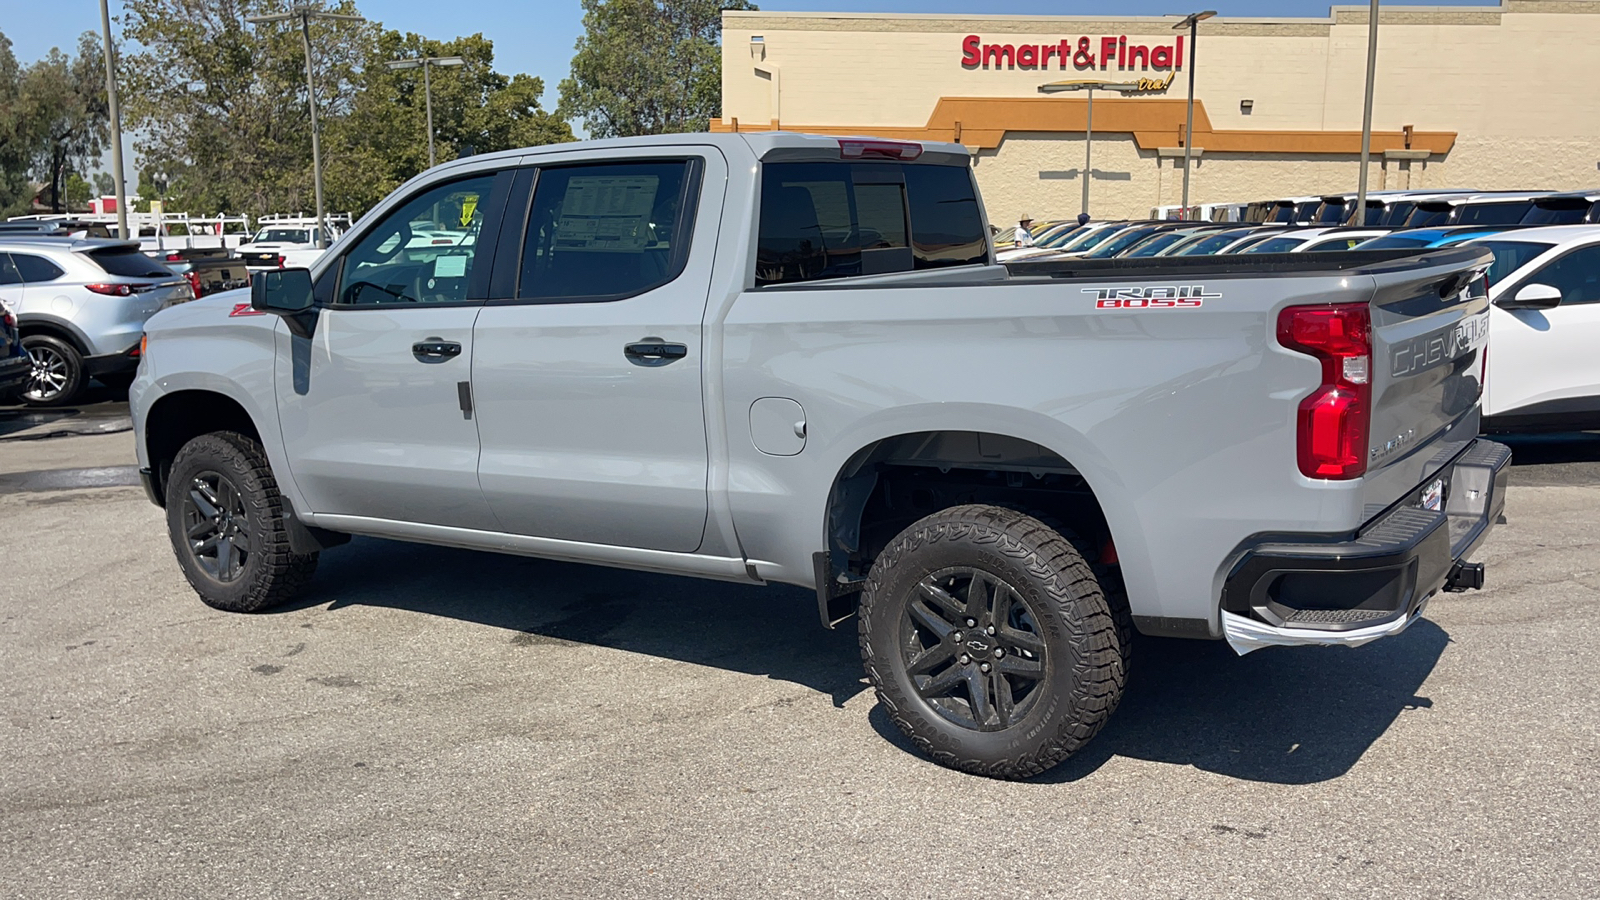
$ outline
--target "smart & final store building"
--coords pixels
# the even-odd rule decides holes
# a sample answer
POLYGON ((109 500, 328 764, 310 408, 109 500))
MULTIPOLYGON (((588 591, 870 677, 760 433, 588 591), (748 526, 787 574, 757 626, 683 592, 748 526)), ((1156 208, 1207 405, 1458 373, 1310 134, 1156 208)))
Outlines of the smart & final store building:
MULTIPOLYGON (((1094 92, 1091 213, 1101 217, 1146 215, 1152 207, 1180 202, 1189 56, 1195 50, 1195 98, 1191 203, 1222 202, 1353 191, 1357 182, 1368 26, 1367 7, 1334 7, 1327 18, 1213 18, 1200 23, 1195 47, 1169 18, 906 15, 727 11, 723 15, 723 116, 710 124, 713 131, 784 130, 961 142, 970 148, 992 222, 1005 224, 1022 216, 1067 218, 1079 212, 1087 104, 1083 92, 1043 95, 1038 87, 1051 82, 1093 80, 1139 86, 1137 94, 1094 92)), ((1509 0, 1499 7, 1384 7, 1380 14, 1370 189, 1576 189, 1600 186, 1600 94, 1593 82, 1600 65, 1600 0, 1509 0)))

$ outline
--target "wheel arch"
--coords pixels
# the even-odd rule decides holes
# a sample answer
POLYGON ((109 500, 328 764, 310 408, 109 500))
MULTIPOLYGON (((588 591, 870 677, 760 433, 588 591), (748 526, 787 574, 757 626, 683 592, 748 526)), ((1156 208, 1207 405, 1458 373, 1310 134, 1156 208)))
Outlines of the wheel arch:
POLYGON ((92 355, 86 337, 69 322, 54 317, 35 314, 18 314, 18 331, 21 338, 37 335, 45 335, 57 338, 67 343, 81 356, 92 355))
MULTIPOLYGON (((1005 410, 1005 422, 988 415, 964 417, 963 426, 892 430, 853 443, 858 447, 837 466, 828 489, 821 522, 824 550, 813 557, 819 601, 826 619, 842 606, 838 599, 853 592, 881 546, 910 523, 937 510, 970 502, 987 502, 1044 513, 1092 542, 1104 561, 1117 561, 1125 568, 1130 595, 1143 591, 1148 559, 1142 532, 1120 475, 1084 436, 1058 420, 1042 416, 1018 418, 1016 410, 1005 410)), ((951 409, 939 416, 949 422, 951 409)))
POLYGON ((223 393, 210 389, 193 388, 174 391, 163 395, 154 401, 143 417, 142 440, 153 486, 154 498, 164 501, 167 476, 179 450, 189 441, 203 434, 219 431, 236 431, 262 443, 261 431, 250 414, 240 402, 223 393))

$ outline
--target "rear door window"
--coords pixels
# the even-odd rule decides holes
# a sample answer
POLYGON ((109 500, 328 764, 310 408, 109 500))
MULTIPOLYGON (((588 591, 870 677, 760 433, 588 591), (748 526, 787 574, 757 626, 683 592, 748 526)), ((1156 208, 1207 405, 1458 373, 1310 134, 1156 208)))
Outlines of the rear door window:
POLYGON ((23 283, 37 283, 53 281, 65 273, 61 268, 43 257, 13 252, 10 257, 23 283))
POLYGON ((1532 201, 1507 201, 1503 202, 1464 205, 1461 209, 1456 221, 1460 224, 1491 225, 1507 225, 1520 223, 1533 207, 1532 201))
POLYGON ((765 285, 986 263, 989 251, 970 171, 967 167, 884 163, 823 162, 819 163, 770 163, 763 165, 756 284, 765 285))
POLYGON ((159 278, 172 276, 172 272, 135 249, 127 248, 114 248, 98 251, 91 251, 87 255, 96 265, 109 274, 118 276, 144 278, 159 278))
POLYGON ((622 299, 644 293, 673 281, 685 267, 698 192, 697 163, 687 160, 674 160, 541 168, 537 178, 521 264, 519 299, 543 303, 598 302, 622 299))

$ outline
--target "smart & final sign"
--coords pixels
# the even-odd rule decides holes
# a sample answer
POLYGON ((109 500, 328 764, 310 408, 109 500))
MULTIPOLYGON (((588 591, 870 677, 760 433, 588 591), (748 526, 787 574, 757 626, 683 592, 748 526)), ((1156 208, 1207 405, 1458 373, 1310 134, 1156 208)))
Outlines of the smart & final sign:
POLYGON ((1182 69, 1184 39, 1180 34, 1172 45, 1152 45, 1130 43, 1127 35, 1099 37, 1098 47, 1091 37, 1065 38, 1053 43, 986 44, 979 35, 967 35, 962 42, 962 66, 969 69, 992 68, 1049 69, 1054 59, 1058 69, 1074 69, 1103 71, 1113 66, 1120 70, 1135 69, 1168 69, 1175 71, 1182 69))

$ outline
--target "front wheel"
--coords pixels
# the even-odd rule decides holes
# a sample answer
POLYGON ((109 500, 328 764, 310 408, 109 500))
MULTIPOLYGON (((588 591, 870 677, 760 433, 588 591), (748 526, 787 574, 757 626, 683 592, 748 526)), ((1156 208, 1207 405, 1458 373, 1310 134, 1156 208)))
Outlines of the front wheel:
POLYGON ((190 584, 208 606, 230 612, 253 612, 289 601, 301 592, 316 568, 319 554, 295 554, 290 550, 281 497, 263 449, 252 439, 234 432, 216 432, 192 439, 179 451, 166 480, 166 509, 169 534, 179 564, 190 584))
POLYGON ((869 679, 895 724, 936 762, 960 770, 999 778, 1025 778, 1049 769, 1083 746, 1101 729, 1120 699, 1125 679, 1125 659, 1116 622, 1097 577, 1068 537, 1024 513, 993 506, 971 505, 948 509, 924 518, 902 532, 875 561, 864 590, 860 610, 860 644, 869 679))

